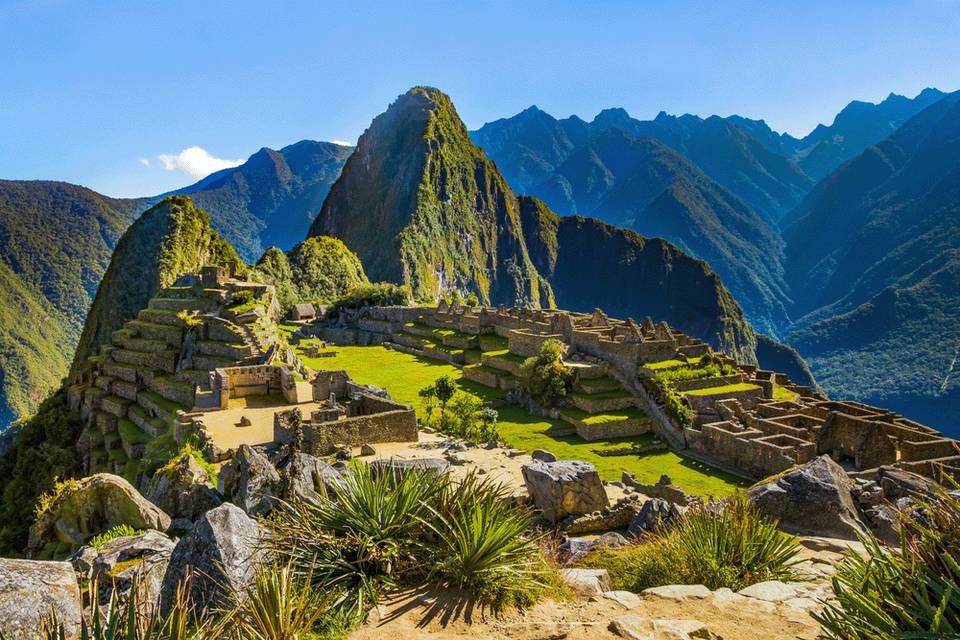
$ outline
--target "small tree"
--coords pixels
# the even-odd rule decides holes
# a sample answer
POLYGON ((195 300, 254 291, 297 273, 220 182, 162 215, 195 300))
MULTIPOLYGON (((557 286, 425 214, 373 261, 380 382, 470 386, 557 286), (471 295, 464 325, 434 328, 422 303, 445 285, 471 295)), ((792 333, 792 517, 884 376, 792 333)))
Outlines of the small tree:
POLYGON ((435 402, 439 402, 441 410, 440 422, 441 421, 440 429, 443 430, 447 427, 447 404, 458 390, 456 384, 449 375, 443 375, 438 378, 431 384, 421 389, 417 394, 421 397, 427 412, 427 423, 429 424, 432 418, 435 407, 435 402))
POLYGON ((479 300, 478 296, 474 293, 469 293, 465 299, 466 306, 471 307, 475 307, 479 305, 479 300))
POLYGON ((480 419, 482 428, 480 436, 481 441, 488 442, 499 440, 499 434, 497 426, 499 415, 497 411, 490 407, 485 407, 480 413, 480 419))
POLYGON ((477 440, 476 426, 483 408, 483 400, 476 395, 463 391, 458 391, 450 401, 450 411, 454 419, 452 431, 454 435, 472 441, 477 440))
POLYGON ((552 406, 566 396, 573 383, 573 371, 562 362, 562 355, 565 347, 563 343, 555 339, 548 339, 541 346, 539 356, 528 358, 522 366, 522 387, 532 398, 544 406, 552 406))

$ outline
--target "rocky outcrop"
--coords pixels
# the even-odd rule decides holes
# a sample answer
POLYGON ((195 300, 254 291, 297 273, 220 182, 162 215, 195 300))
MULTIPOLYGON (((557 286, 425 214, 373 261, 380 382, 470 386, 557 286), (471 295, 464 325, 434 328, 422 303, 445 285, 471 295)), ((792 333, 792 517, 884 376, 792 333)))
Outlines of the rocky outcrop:
POLYGON ((104 473, 85 478, 62 490, 49 506, 37 519, 30 532, 30 549, 38 549, 48 542, 58 541, 79 547, 93 536, 115 526, 124 524, 138 530, 153 529, 163 531, 170 526, 170 517, 156 506, 148 501, 127 481, 121 477, 104 473))
POLYGON ((653 531, 660 525, 667 526, 680 515, 680 511, 676 504, 672 504, 660 498, 653 498, 644 502, 639 513, 633 518, 628 527, 628 534, 637 537, 653 531))
POLYGON ((225 494, 230 501, 251 515, 264 515, 273 508, 282 494, 282 483, 280 475, 267 457, 248 445, 241 445, 233 458, 221 471, 221 477, 225 494))
POLYGON ((314 501, 320 498, 322 494, 329 496, 335 496, 337 491, 346 485, 346 478, 352 477, 352 471, 345 465, 330 465, 311 455, 298 452, 294 452, 283 461, 278 468, 285 484, 284 496, 288 499, 314 501))
POLYGON ((63 626, 67 637, 75 637, 81 618, 80 595, 75 573, 70 563, 21 560, 0 558, 0 635, 7 640, 35 640, 38 636, 40 618, 54 612, 63 626))
POLYGON ((154 476, 147 493, 150 500, 173 518, 185 518, 192 520, 222 503, 223 499, 213 486, 208 474, 192 456, 184 455, 172 465, 160 471, 154 476))
POLYGON ((126 536, 110 540, 98 550, 87 545, 71 557, 71 562, 77 572, 88 579, 97 581, 100 589, 99 598, 102 605, 106 605, 114 594, 122 604, 126 601, 135 582, 138 582, 138 594, 141 602, 154 606, 158 603, 163 579, 175 544, 166 534, 151 530, 136 536, 126 536))
POLYGON ((260 545, 262 539, 260 527, 240 507, 226 503, 203 515, 191 531, 179 541, 173 551, 161 587, 161 611, 168 611, 175 598, 179 585, 189 577, 189 599, 194 608, 211 610, 228 608, 236 602, 237 595, 247 587, 263 557, 260 545))
POLYGON ((751 503, 767 516, 779 521, 782 529, 793 533, 855 539, 858 534, 865 535, 866 529, 859 516, 851 491, 851 482, 844 469, 825 454, 770 481, 752 487, 747 493, 751 503))
POLYGON ((522 473, 528 493, 545 518, 555 523, 570 515, 580 515, 606 508, 609 503, 605 490, 595 467, 591 464, 579 461, 564 460, 555 462, 546 462, 536 461, 522 467, 522 473))

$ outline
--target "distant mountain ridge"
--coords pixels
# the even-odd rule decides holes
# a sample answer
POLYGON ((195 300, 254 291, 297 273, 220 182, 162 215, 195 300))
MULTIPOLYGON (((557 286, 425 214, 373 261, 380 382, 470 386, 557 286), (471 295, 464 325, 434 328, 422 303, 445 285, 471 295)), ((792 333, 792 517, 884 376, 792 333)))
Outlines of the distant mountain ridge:
POLYGON ((756 362, 756 336, 735 300, 710 267, 663 240, 648 240, 637 234, 588 218, 560 218, 538 199, 517 197, 484 152, 472 143, 449 98, 435 88, 418 87, 399 97, 363 134, 309 233, 338 237, 360 257, 370 278, 409 283, 417 297, 431 299, 451 291, 476 293, 484 302, 548 307, 555 303, 574 310, 589 311, 600 305, 617 315, 636 316, 652 315, 711 342, 714 346, 749 362, 756 362))
POLYGON ((286 251, 305 237, 331 186, 353 148, 333 143, 304 140, 277 150, 263 147, 240 166, 218 171, 191 185, 163 195, 179 194, 190 195, 196 205, 210 212, 212 225, 231 243, 246 262, 254 263, 268 246, 276 246, 286 251))

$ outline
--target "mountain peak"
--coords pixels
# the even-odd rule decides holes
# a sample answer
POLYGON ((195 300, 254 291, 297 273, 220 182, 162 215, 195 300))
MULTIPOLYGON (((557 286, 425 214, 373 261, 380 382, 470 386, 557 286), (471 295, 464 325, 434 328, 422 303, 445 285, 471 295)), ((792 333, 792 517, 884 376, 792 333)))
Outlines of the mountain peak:
POLYGON ((623 108, 619 107, 603 109, 596 115, 592 123, 593 125, 606 127, 613 126, 621 126, 630 123, 632 119, 628 112, 623 108))

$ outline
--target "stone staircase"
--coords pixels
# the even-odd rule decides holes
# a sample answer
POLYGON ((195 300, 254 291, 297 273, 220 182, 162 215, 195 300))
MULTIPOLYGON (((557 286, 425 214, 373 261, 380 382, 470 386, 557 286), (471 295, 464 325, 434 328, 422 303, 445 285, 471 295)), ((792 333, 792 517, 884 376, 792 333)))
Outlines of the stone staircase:
POLYGON ((587 441, 636 436, 650 431, 652 422, 648 415, 637 407, 636 399, 617 379, 608 375, 606 366, 592 363, 569 363, 575 374, 575 385, 568 397, 569 406, 560 409, 560 418, 572 425, 579 436, 587 441))

